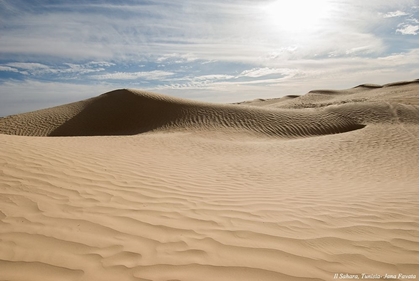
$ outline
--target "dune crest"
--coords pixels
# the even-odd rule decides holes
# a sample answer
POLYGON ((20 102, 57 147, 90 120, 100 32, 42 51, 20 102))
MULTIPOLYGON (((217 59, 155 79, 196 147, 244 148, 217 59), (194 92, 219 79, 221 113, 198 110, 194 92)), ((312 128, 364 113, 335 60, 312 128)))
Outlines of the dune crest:
POLYGON ((34 136, 83 136, 106 135, 133 135, 153 131, 229 130, 269 136, 292 137, 312 136, 347 132, 363 128, 365 125, 354 122, 349 118, 336 114, 332 111, 312 111, 300 112, 296 110, 272 110, 261 108, 195 102, 142 91, 122 89, 109 92, 92 99, 48 109, 7 117, 0 121, 0 133, 34 136))

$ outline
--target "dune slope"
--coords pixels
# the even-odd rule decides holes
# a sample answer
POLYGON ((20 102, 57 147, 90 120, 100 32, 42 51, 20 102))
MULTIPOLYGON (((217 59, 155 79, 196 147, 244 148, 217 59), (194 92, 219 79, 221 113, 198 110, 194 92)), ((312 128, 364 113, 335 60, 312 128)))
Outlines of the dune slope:
POLYGON ((0 119, 0 269, 0 280, 291 280, 333 280, 335 274, 346 276, 376 275, 418 280, 418 80, 381 86, 365 85, 342 91, 323 90, 310 92, 306 95, 228 105, 195 102, 134 90, 118 90, 84 101, 0 119))
POLYGON ((209 130, 225 129, 264 135, 287 137, 318 135, 340 133, 363 128, 363 124, 358 123, 333 111, 322 111, 308 110, 304 112, 289 109, 269 110, 262 108, 251 108, 244 106, 210 104, 178 99, 156 94, 132 90, 116 90, 88 100, 57 107, 9 117, 0 120, 0 132, 8 134, 39 136, 82 136, 105 135, 131 135, 154 131, 209 130))

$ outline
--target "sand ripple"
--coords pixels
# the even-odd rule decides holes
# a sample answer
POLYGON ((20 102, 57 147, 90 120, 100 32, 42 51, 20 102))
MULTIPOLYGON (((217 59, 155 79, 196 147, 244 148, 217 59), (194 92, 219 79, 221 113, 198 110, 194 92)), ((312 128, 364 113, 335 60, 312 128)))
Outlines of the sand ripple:
POLYGON ((404 83, 385 87, 361 87, 336 93, 308 93, 309 97, 295 97, 257 106, 252 102, 245 105, 218 105, 192 102, 131 90, 120 90, 74 104, 0 119, 2 133, 34 136, 1 135, 0 164, 0 280, 332 280, 335 273, 359 274, 415 274, 418 281, 418 107, 411 97, 418 94, 418 84, 404 83), (355 101, 355 95, 364 96, 365 101, 355 101), (63 135, 76 137, 34 137, 63 135))

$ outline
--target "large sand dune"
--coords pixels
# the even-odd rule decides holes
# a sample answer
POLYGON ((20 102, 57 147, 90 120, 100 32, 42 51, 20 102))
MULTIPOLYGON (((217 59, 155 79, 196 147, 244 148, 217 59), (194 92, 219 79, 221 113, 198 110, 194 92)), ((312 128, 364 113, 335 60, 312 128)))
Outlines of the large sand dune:
POLYGON ((382 85, 365 84, 348 90, 316 90, 303 95, 230 104, 202 103, 134 90, 117 90, 83 101, 0 119, 0 280, 333 280, 335 276, 374 274, 418 279, 418 80, 382 85))

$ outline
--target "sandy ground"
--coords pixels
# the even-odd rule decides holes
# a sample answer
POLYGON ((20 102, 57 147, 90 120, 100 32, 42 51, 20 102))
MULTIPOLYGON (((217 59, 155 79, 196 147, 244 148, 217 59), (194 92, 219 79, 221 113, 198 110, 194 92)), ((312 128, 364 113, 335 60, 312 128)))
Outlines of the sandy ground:
POLYGON ((345 279, 374 277, 419 280, 418 215, 418 80, 384 85, 363 85, 343 91, 324 90, 311 92, 302 96, 289 96, 277 99, 251 101, 228 105, 201 103, 133 90, 117 90, 85 101, 0 119, 0 280, 315 280, 345 279))

